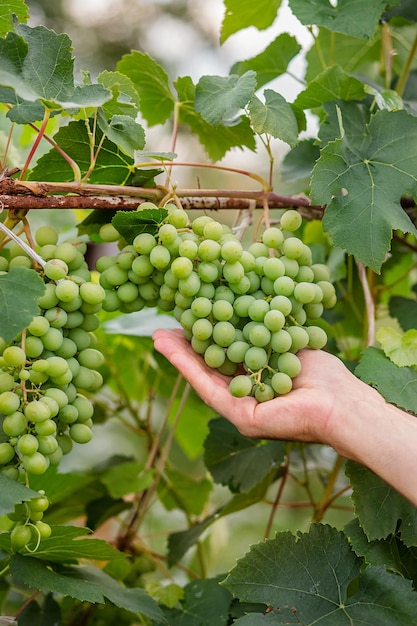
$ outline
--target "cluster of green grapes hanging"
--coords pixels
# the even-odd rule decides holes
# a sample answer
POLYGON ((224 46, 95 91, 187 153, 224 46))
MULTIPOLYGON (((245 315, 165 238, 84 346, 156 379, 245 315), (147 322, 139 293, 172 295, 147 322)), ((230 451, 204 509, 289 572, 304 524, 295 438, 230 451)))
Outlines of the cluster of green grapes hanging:
MULTIPOLYGON (((315 321, 321 317, 324 309, 333 307, 336 301, 335 289, 330 281, 327 265, 312 262, 311 249, 294 235, 303 222, 300 214, 293 209, 282 213, 279 226, 266 227, 259 240, 244 250, 240 241, 229 228, 207 215, 197 217, 191 223, 186 211, 170 203, 166 207, 166 216, 155 231, 138 233, 130 245, 124 245, 117 256, 102 256, 97 263, 101 284, 105 291, 103 310, 130 312, 156 306, 165 311, 173 311, 194 351, 202 356, 208 366, 231 376, 230 391, 236 397, 251 395, 261 402, 289 392, 301 367, 297 352, 305 347, 320 349, 327 343, 326 333, 315 321)), ((121 238, 115 228, 109 223, 101 228, 102 239, 110 241, 121 238)), ((148 202, 139 209, 156 210, 156 206, 148 202)))
MULTIPOLYGON (((91 440, 93 405, 85 394, 99 389, 103 378, 97 369, 103 364, 103 356, 96 348, 96 338, 93 332, 99 325, 98 313, 105 295, 102 287, 93 281, 85 259, 86 243, 80 240, 58 242, 58 234, 51 226, 43 226, 35 232, 36 249, 33 257, 44 262, 37 268, 45 283, 45 291, 38 301, 40 312, 10 345, 0 338, 0 470, 3 475, 16 480, 24 473, 42 475, 50 465, 58 465, 63 455, 71 450, 73 442, 85 443, 91 440)), ((0 270, 3 274, 15 267, 33 268, 33 259, 16 243, 2 249, 0 257, 0 270)))

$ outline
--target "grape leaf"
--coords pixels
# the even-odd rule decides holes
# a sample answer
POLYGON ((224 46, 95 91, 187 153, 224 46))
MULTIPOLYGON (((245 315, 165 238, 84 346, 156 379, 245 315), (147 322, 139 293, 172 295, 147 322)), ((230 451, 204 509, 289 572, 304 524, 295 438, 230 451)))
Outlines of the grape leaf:
POLYGON ((161 208, 157 209, 145 209, 141 211, 139 210, 135 212, 123 211, 118 211, 112 221, 113 225, 129 244, 131 244, 137 235, 143 232, 154 234, 156 234, 159 228, 159 226, 168 215, 168 210, 161 208))
POLYGON ((400 201, 402 194, 415 194, 417 177, 417 119, 404 111, 391 112, 383 110, 376 113, 364 131, 362 137, 346 135, 329 143, 323 149, 313 171, 311 186, 313 204, 328 204, 322 223, 333 239, 335 245, 339 245, 378 273, 389 249, 393 230, 397 229, 417 235, 417 230, 401 206, 400 201))
POLYGON ((106 119, 110 119, 115 114, 127 115, 136 118, 139 107, 140 98, 132 82, 129 77, 119 72, 105 70, 97 76, 97 81, 107 89, 110 90, 113 95, 112 99, 105 103, 102 108, 106 119))
POLYGON ((98 123, 100 128, 110 141, 117 145, 120 150, 133 158, 135 151, 143 148, 145 144, 145 133, 143 127, 137 122, 130 117, 125 115, 114 115, 108 123, 104 115, 99 113, 98 118, 98 123))
POLYGON ((181 608, 164 609, 164 614, 170 626, 226 626, 229 622, 229 611, 232 600, 231 594, 219 585, 220 577, 213 579, 202 579, 189 582, 184 588, 184 596, 180 601, 181 608))
POLYGON ((256 145, 254 135, 247 117, 242 117, 240 122, 233 126, 226 126, 222 125, 216 126, 215 131, 212 125, 206 122, 200 114, 195 111, 195 87, 190 77, 184 77, 178 79, 175 84, 179 98, 180 106, 179 119, 181 123, 187 124, 190 128, 198 137, 200 142, 204 147, 210 159, 217 161, 221 160, 228 150, 234 147, 247 147, 251 150, 256 150, 256 145))
POLYGON ((131 493, 136 493, 147 488, 151 484, 153 477, 153 472, 149 470, 143 470, 143 464, 132 461, 121 463, 107 469, 100 481, 105 485, 112 498, 116 499, 131 493))
POLYGON ((263 480, 273 467, 278 468, 282 462, 284 457, 285 446, 284 442, 265 442, 245 437, 228 421, 223 418, 217 418, 209 422, 209 434, 205 442, 205 453, 204 457, 206 466, 211 473, 215 481, 221 484, 226 485, 234 492, 247 492, 263 480))
POLYGON ((279 8, 281 4, 281 0, 257 0, 257 3, 252 0, 225 0, 225 13, 221 28, 221 35, 220 39, 221 43, 225 42, 227 38, 238 31, 248 27, 255 26, 259 31, 267 28, 272 24, 276 17, 279 8))
POLYGON ((314 139, 307 139, 300 142, 291 150, 285 156, 281 165, 280 172, 282 177, 285 182, 290 182, 303 181, 303 188, 307 187, 307 182, 310 177, 315 161, 319 158, 320 154, 319 147, 314 139))
POLYGON ((187 530, 171 533, 168 538, 168 566, 171 567, 179 561, 182 557, 198 540, 201 535, 218 517, 214 514, 213 514, 201 522, 196 523, 191 526, 187 530))
MULTIPOLYGON (((131 175, 133 166, 133 159, 125 154, 110 140, 104 139, 100 148, 94 168, 89 178, 89 182, 111 184, 125 184, 131 175)), ((62 128, 55 134, 54 139, 57 143, 78 165, 83 176, 89 169, 91 158, 90 142, 85 122, 81 120, 71 122, 62 128)), ((39 159, 36 165, 31 172, 30 177, 33 180, 58 181, 72 181, 75 175, 67 162, 55 149, 51 149, 39 159)), ((96 134, 96 141, 95 148, 97 149, 102 136, 100 130, 96 134)))
POLYGON ((175 100, 170 88, 168 76, 164 68, 147 54, 133 50, 130 54, 124 55, 117 65, 117 71, 126 76, 131 80, 140 98, 140 110, 144 118, 150 126, 158 124, 163 124, 173 113, 175 100))
POLYGON ((387 0, 369 0, 366 5, 366 11, 363 10, 364 6, 362 0, 338 0, 337 5, 332 4, 329 0, 314 0, 310 2, 305 2, 305 0, 289 0, 290 8, 303 25, 312 25, 323 26, 332 31, 359 38, 369 39, 373 37, 381 16, 387 4, 387 0))
POLYGON ((370 566, 360 573, 362 560, 353 553, 345 535, 336 529, 326 525, 316 524, 310 527, 309 533, 298 533, 297 537, 288 532, 278 533, 275 538, 253 546, 248 554, 238 561, 223 583, 237 598, 249 602, 261 602, 272 607, 278 607, 276 620, 272 620, 270 624, 286 624, 291 614, 289 608, 297 619, 288 623, 301 623, 307 626, 320 623, 324 626, 347 626, 351 624, 394 626, 405 626, 413 621, 417 606, 417 594, 411 589, 411 582, 387 573, 384 567, 370 566), (357 578, 359 584, 356 592, 352 593, 349 586, 357 578), (284 615, 280 616, 280 609, 284 609, 284 615))
POLYGON ((1 495, 0 504, 0 516, 13 512, 15 504, 30 500, 32 498, 40 496, 38 492, 28 488, 21 484, 2 475, 0 475, 0 491, 1 495))
POLYGON ((364 352, 361 360, 355 370, 355 374, 362 380, 368 384, 373 385, 384 397, 388 401, 408 411, 417 412, 417 373, 414 369, 407 367, 399 367, 384 355, 383 351, 373 347, 369 347, 364 352))
POLYGON ((158 487, 158 496, 165 508, 169 511, 179 509, 193 515, 200 515, 203 511, 212 487, 211 481, 207 477, 197 480, 181 472, 171 469, 167 469, 162 477, 158 487))
POLYGON ((249 108, 252 126, 257 134, 261 134, 265 133, 286 142, 292 147, 297 143, 298 135, 298 126, 296 117, 290 105, 281 95, 274 91, 269 89, 264 91, 265 104, 258 97, 254 95, 250 101, 249 108))
POLYGON ((378 476, 366 468, 349 461, 346 466, 346 473, 350 480, 353 490, 352 499, 355 505, 355 510, 364 531, 370 541, 384 538, 399 531, 402 541, 408 546, 417 546, 417 510, 407 499, 402 496, 378 476))
POLYGON ((47 592, 55 592, 61 595, 75 598, 81 601, 104 604, 106 598, 116 605, 134 613, 141 613, 155 620, 166 623, 161 611, 153 600, 143 589, 127 589, 121 586, 113 579, 101 570, 85 567, 69 567, 59 573, 52 570, 47 563, 31 557, 25 557, 17 554, 12 557, 10 564, 10 571, 14 579, 33 589, 37 589, 47 592))
POLYGON ((267 46, 263 52, 253 58, 241 61, 234 64, 231 69, 231 74, 243 75, 247 70, 252 70, 256 72, 257 89, 286 72, 290 61, 300 52, 301 47, 295 38, 287 33, 283 33, 267 46))
POLYGON ((227 77, 215 76, 202 76, 197 84, 195 94, 195 110, 202 115, 206 122, 215 126, 224 123, 224 120, 245 107, 251 98, 256 88, 256 72, 249 70, 240 76, 234 74, 227 77))
POLYGON ((400 296, 393 296, 389 302, 389 312, 391 316, 397 318, 401 328, 405 331, 416 328, 417 322, 417 302, 409 298, 405 298, 400 296))
POLYGON ((385 354, 395 364, 400 367, 417 365, 417 329, 411 329, 404 333, 400 332, 396 329, 391 327, 381 327, 377 330, 376 338, 385 354))
POLYGON ((1 321, 0 336, 8 343, 12 341, 18 333, 28 326, 34 316, 38 315, 40 311, 37 300, 43 293, 45 289, 45 285, 42 279, 35 270, 23 267, 12 267, 9 272, 0 276, 0 317, 1 321))
POLYGON ((356 78, 347 74, 343 68, 338 65, 334 65, 320 73, 308 84, 307 88, 298 95, 295 101, 295 105, 303 109, 310 109, 318 107, 326 102, 340 99, 344 101, 356 100, 360 100, 364 98, 366 93, 363 83, 356 78))
POLYGON ((7 0, 7 2, 2 2, 0 6, 0 37, 6 35, 9 31, 13 30, 13 18, 14 14, 18 18, 19 22, 26 22, 29 16, 28 8, 24 0, 7 0))

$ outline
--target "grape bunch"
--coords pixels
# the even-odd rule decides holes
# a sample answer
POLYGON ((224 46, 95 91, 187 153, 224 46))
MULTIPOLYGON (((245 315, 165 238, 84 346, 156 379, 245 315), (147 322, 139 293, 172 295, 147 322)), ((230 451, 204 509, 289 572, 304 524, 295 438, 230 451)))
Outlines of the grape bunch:
MULTIPOLYGON (((266 228, 259 239, 246 249, 228 227, 206 215, 197 217, 191 223, 185 211, 169 203, 166 217, 155 232, 140 232, 131 244, 123 246, 116 257, 104 256, 97 261, 97 269, 101 272, 100 281, 106 294, 103 306, 104 310, 129 312, 155 306, 165 311, 173 311, 194 351, 203 357, 207 365, 232 378, 229 387, 235 397, 253 395, 260 403, 289 392, 301 366, 297 352, 306 347, 317 349, 324 347, 327 341, 326 333, 317 322, 324 310, 335 306, 336 294, 326 265, 312 262, 312 251, 294 233, 302 226, 302 218, 296 210, 287 210, 282 214, 279 225, 266 228)), ((107 224, 105 236, 112 234, 116 240, 119 234, 107 224)))
POLYGON ((10 540, 12 548, 18 552, 22 551, 28 547, 32 552, 36 550, 42 540, 50 537, 52 532, 50 525, 44 522, 42 518, 49 506, 49 501, 44 491, 40 491, 38 496, 30 499, 29 501, 20 503, 15 505, 13 513, 8 515, 9 519, 15 523, 10 534, 10 540))
MULTIPOLYGON (((10 345, 0 338, 0 473, 17 480, 23 471, 38 475, 43 474, 51 464, 56 466, 64 455, 71 450, 73 443, 85 443, 91 440, 93 406, 86 394, 98 390, 103 382, 99 369, 103 362, 103 356, 97 349, 94 331, 99 325, 98 314, 105 296, 103 288, 93 281, 85 259, 86 243, 80 240, 69 240, 58 244, 58 234, 51 226, 42 226, 35 232, 38 256, 44 260, 44 266, 40 271, 45 283, 45 291, 38 301, 40 311, 10 345)), ((33 267, 32 259, 22 251, 17 243, 2 251, 0 258, 0 271, 4 273, 17 266, 33 267)))

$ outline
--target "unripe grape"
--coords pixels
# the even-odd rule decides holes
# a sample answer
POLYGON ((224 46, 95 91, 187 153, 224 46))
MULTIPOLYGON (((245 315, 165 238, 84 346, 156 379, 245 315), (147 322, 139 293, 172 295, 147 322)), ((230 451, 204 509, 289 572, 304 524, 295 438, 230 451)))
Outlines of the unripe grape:
POLYGON ((215 368, 219 368, 220 366, 224 364, 226 356, 223 348, 216 344, 211 344, 207 349, 204 354, 204 359, 206 363, 209 367, 215 368))
POLYGON ((74 282, 70 280, 64 280, 57 284, 55 292, 60 301, 65 302, 70 302, 77 298, 79 294, 79 286, 74 282))
POLYGON ((64 278, 68 273, 68 265, 63 261, 59 259, 52 259, 47 261, 43 269, 44 269, 45 275, 52 280, 56 281, 64 278))
POLYGON ((287 231, 292 232, 296 231, 301 226, 302 222, 302 216, 295 210, 292 209, 285 211, 282 215, 280 219, 280 224, 282 229, 287 231))
POLYGON ((106 223, 101 226, 99 230, 99 235, 102 240, 109 243, 118 241, 120 237, 119 233, 114 226, 110 223, 106 223))
POLYGON ((26 432, 27 428, 27 421, 23 413, 19 411, 15 411, 15 412, 11 414, 6 416, 3 421, 2 426, 3 432, 10 437, 15 437, 21 435, 26 432))
POLYGON ((65 242, 57 245, 55 252, 55 257, 63 261, 69 266, 75 259, 77 255, 77 250, 70 242, 65 242))
POLYGON ((13 413, 19 409, 20 405, 20 397, 12 391, 5 391, 0 394, 0 414, 9 415, 13 413))
POLYGON ((15 450, 13 446, 6 442, 2 442, 4 443, 0 443, 0 465, 5 465, 11 461, 14 458, 15 454, 15 450))
POLYGON ((31 455, 35 453, 38 449, 39 445, 38 438, 33 435, 29 433, 21 436, 17 443, 17 448, 19 452, 23 455, 31 455))
POLYGON ((262 241, 267 247, 275 249, 279 249, 284 239, 284 235, 280 229, 275 227, 268 227, 262 234, 262 241))
POLYGON ((272 377, 271 381, 271 385, 275 392, 279 395, 283 395, 290 392, 292 388, 292 381, 291 377, 286 374, 282 372, 276 372, 272 377))
POLYGON ((82 444, 87 443, 92 439, 92 433, 91 428, 84 424, 80 423, 81 424, 75 424, 70 427, 70 436, 74 442, 82 444))
POLYGON ((26 354, 24 350, 18 346, 11 346, 6 348, 3 352, 3 358, 6 364, 10 367, 20 367, 24 365, 26 361, 26 354))
POLYGON ((35 452, 34 454, 28 455, 24 455, 22 458, 22 464, 25 470, 36 475, 41 475, 45 473, 49 466, 49 461, 44 455, 39 452, 35 452))
POLYGON ((252 389, 253 385, 252 380, 248 376, 242 375, 238 375, 231 380, 229 384, 229 390, 232 395, 239 398, 247 396, 251 394, 252 389))
POLYGON ((27 546, 31 542, 32 538, 32 532, 29 526, 23 525, 18 525, 13 528, 10 535, 10 541, 13 548, 17 550, 20 550, 27 546))
POLYGON ((35 233, 35 241, 39 246, 43 246, 49 244, 55 245, 58 240, 58 234, 56 230, 50 226, 46 225, 38 228, 35 233))

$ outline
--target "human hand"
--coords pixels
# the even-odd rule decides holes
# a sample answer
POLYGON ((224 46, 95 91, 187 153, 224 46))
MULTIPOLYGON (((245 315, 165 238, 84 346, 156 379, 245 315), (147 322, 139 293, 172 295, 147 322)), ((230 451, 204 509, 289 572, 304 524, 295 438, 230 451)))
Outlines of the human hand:
POLYGON ((232 422, 243 435, 256 438, 294 440, 309 442, 320 442, 344 449, 343 443, 340 438, 338 422, 358 398, 357 394, 363 392, 362 386, 374 392, 351 374, 338 358, 323 351, 306 349, 298 353, 302 366, 301 372, 294 380, 293 390, 288 394, 267 402, 259 403, 253 397, 237 398, 231 395, 228 389, 229 378, 208 367, 200 355, 196 354, 180 330, 159 330, 154 333, 155 348, 163 354, 181 373, 207 405, 232 422))

